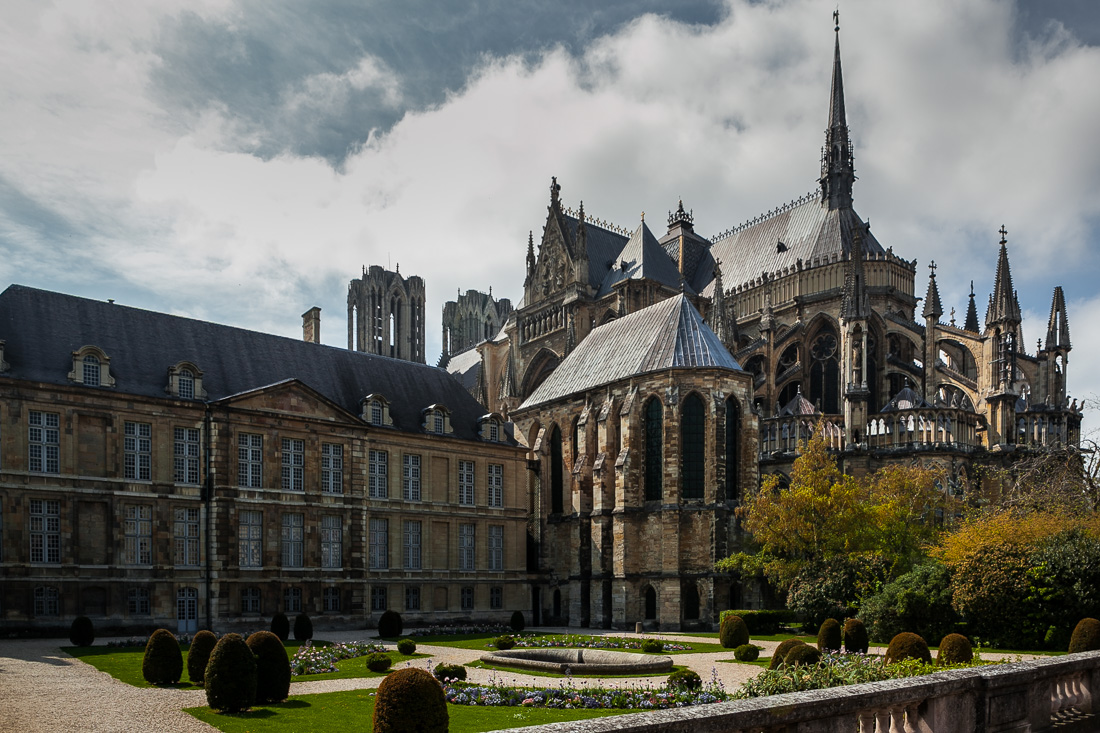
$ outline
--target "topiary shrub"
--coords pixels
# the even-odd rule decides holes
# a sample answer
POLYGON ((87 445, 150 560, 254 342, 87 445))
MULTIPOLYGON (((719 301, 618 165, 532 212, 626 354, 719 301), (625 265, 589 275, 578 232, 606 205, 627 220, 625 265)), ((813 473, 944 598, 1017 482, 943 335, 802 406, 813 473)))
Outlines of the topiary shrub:
POLYGON ((70 640, 73 645, 78 647, 91 646, 95 639, 94 628, 91 620, 85 616, 79 616, 73 620, 70 629, 70 640))
POLYGON ((514 637, 507 635, 503 635, 496 638, 493 642, 493 646, 499 650, 507 650, 512 649, 515 645, 514 637))
POLYGON ((220 638, 211 653, 204 675, 206 694, 209 707, 216 711, 234 713, 249 709, 256 701, 258 675, 256 658, 246 642, 239 634, 229 633, 220 638))
POLYGON ((509 623, 510 628, 515 632, 521 632, 525 627, 525 621, 523 613, 517 610, 512 613, 509 623))
POLYGON ((740 616, 732 615, 723 615, 720 623, 719 638, 721 645, 725 648, 729 648, 733 649, 749 643, 750 636, 748 628, 744 621, 740 616))
POLYGON ((734 655, 737 660, 743 662, 752 662, 757 660, 759 656, 759 647, 751 644, 744 644, 737 647, 734 651, 734 655))
POLYGON ((648 653, 659 653, 663 651, 664 647, 662 641, 657 639, 644 639, 641 643, 641 651, 648 653))
POLYGON ((248 647, 256 657, 257 670, 256 701, 261 703, 280 702, 288 698, 291 679, 290 663, 284 644, 275 634, 265 631, 258 631, 249 636, 246 642, 248 647))
POLYGON ((801 645, 805 645, 805 642, 795 638, 787 639, 780 643, 773 653, 769 667, 772 670, 779 668, 784 664, 786 655, 795 647, 801 645))
POLYGON ((290 634, 290 626, 288 618, 285 614, 278 612, 273 617, 271 622, 270 631, 278 637, 282 642, 286 642, 289 638, 290 634))
POLYGON ((142 673, 145 680, 151 684, 159 685, 166 684, 173 684, 179 681, 183 668, 182 654, 176 637, 166 629, 158 629, 148 638, 142 664, 142 673))
POLYGON ((853 618, 845 621, 842 632, 844 648, 846 652, 852 653, 867 654, 869 647, 869 641, 867 631, 865 626, 861 620, 857 618, 853 618))
POLYGON ((403 630, 403 624, 401 616, 398 612, 391 610, 387 610, 380 616, 378 624, 378 634, 380 638, 392 638, 400 636, 403 630))
POLYGON ((302 641, 306 641, 313 638, 313 625, 309 616, 305 613, 301 613, 296 616, 294 623, 293 630, 295 640, 302 641))
POLYGON ((797 614, 788 610, 746 610, 727 610, 722 612, 721 617, 724 618, 729 615, 739 615, 745 623, 751 635, 756 636, 779 634, 784 624, 794 622, 797 614))
POLYGON ((1083 618, 1076 625, 1073 631, 1068 649, 1069 653, 1100 650, 1100 621, 1093 618, 1083 618))
POLYGON ((187 655, 187 669, 190 681, 194 684, 200 686, 204 686, 205 671, 211 653, 217 642, 216 634, 204 629, 197 632, 192 639, 187 655))
POLYGON ((809 666, 816 665, 821 659, 821 653, 817 648, 804 643, 794 647, 787 653, 784 659, 784 665, 789 667, 802 665, 809 666))
POLYGON ((446 680, 455 681, 465 681, 467 677, 467 672, 465 666, 454 664, 440 664, 434 668, 433 673, 436 678, 442 682, 446 680))
POLYGON ((392 665, 392 660, 387 654, 381 653, 373 653, 367 656, 366 665, 370 671, 378 673, 387 671, 392 665))
POLYGON ((888 664, 900 661, 904 659, 916 659, 928 664, 932 663, 930 652, 926 641, 919 635, 909 632, 902 632, 894 637, 890 643, 885 656, 885 662, 888 664))
POLYGON ((839 652, 842 645, 842 632, 841 627, 838 621, 832 618, 828 618, 820 626, 817 636, 817 647, 820 652, 839 652))
POLYGON ((397 647, 400 654, 407 656, 414 654, 416 650, 416 644, 412 639, 405 638, 398 640, 397 647))
POLYGON ((667 686, 679 688, 686 690, 694 690, 699 689, 702 685, 702 681, 699 675, 695 672, 689 669, 684 669, 673 672, 667 679, 667 686))
POLYGON ((973 651, 969 640, 961 634, 953 633, 944 637, 939 644, 936 660, 936 665, 950 665, 968 663, 973 660, 973 651))
POLYGON ((378 686, 373 718, 373 733, 447 733, 449 723, 446 700, 440 683, 424 669, 410 667, 393 672, 378 686))

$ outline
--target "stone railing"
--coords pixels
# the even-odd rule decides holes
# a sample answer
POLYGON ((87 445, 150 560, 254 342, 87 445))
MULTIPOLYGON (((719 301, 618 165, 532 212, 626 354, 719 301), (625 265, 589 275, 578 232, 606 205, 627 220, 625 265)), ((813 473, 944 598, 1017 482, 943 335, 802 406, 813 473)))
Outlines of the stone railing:
POLYGON ((866 425, 866 439, 871 448, 946 448, 970 451, 981 445, 978 435, 978 414, 964 410, 944 408, 920 408, 877 414, 866 425))
POLYGON ((947 671, 925 676, 683 708, 516 729, 525 733, 602 733, 609 730, 633 733, 798 733, 977 733, 1009 731, 1028 733, 1044 731, 1097 731, 1100 727, 1093 700, 1100 694, 1100 651, 1007 664, 947 671))
POLYGON ((809 440, 820 420, 823 426, 825 442, 829 449, 839 450, 844 448, 844 425, 843 416, 835 415, 802 415, 767 418, 760 419, 759 455, 762 460, 774 454, 791 453, 797 451, 799 442, 809 440))

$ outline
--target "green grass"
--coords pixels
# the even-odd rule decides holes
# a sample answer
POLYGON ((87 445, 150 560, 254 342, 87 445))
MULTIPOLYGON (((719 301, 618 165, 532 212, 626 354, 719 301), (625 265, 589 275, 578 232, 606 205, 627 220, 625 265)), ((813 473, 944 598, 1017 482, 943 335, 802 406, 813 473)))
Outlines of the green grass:
MULTIPOLYGON (((366 665, 367 656, 337 661, 337 672, 297 676, 292 677, 292 682, 303 682, 338 679, 384 677, 388 672, 374 672, 368 669, 366 665)), ((408 660, 427 657, 431 655, 416 653, 409 655, 402 655, 395 651, 387 652, 393 662, 391 669, 397 669, 400 664, 408 660)))
MULTIPOLYGON (((297 696, 283 703, 263 706, 241 714, 219 714, 206 707, 186 708, 185 712, 225 733, 288 733, 311 730, 371 730, 375 696, 372 690, 349 691, 297 696)), ((637 711, 611 709, 590 710, 584 709, 565 710, 561 709, 448 705, 449 733, 476 733, 532 725, 562 722, 629 713, 637 711)))
MULTIPOLYGON (((492 651, 491 642, 502 634, 483 634, 426 636, 415 637, 417 645, 428 645, 454 647, 487 652, 492 651)), ((663 651, 662 654, 672 655, 685 654, 719 652, 724 649, 717 643, 693 643, 691 651, 663 651)), ((534 636, 549 638, 560 638, 567 635, 557 634, 544 634, 535 632, 534 636)), ((607 649, 607 651, 619 651, 645 654, 639 649, 607 649)), ((633 638, 626 636, 617 636, 616 638, 633 638)), ((571 636, 586 636, 584 633, 571 636)), ((638 637, 639 641, 648 637, 638 637)), ((718 637, 711 635, 714 640, 718 637)))
MULTIPOLYGON (((488 664, 478 661, 465 664, 466 667, 492 670, 503 672, 522 674, 539 677, 566 678, 566 674, 509 666, 488 664)), ((688 667, 680 665, 674 665, 670 670, 662 672, 622 674, 581 674, 571 673, 568 677, 577 678, 630 678, 653 677, 666 677, 674 672, 688 667)))

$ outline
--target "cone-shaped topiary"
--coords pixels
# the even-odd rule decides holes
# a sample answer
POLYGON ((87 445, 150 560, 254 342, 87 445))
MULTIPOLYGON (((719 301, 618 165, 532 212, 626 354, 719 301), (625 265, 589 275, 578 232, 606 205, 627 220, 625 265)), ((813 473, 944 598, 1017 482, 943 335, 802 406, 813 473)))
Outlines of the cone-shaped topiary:
POLYGON ((416 650, 416 644, 412 639, 406 638, 398 640, 397 647, 400 654, 407 656, 414 654, 416 650))
POLYGON ((391 638, 400 636, 403 630, 403 625, 401 616, 398 612, 391 610, 387 610, 380 616, 378 624, 378 634, 380 638, 391 638))
POLYGON ((741 617, 733 614, 727 614, 722 617, 720 625, 719 638, 721 645, 725 648, 736 648, 745 644, 749 643, 750 636, 747 626, 741 617))
POLYGON ((396 671, 387 676, 378 687, 373 716, 373 733, 447 733, 449 723, 446 700, 440 683, 423 668, 404 668, 396 671))
POLYGON ((233 713, 247 710, 255 703, 257 690, 257 665, 255 656, 245 641, 239 634, 229 633, 220 638, 211 653, 204 675, 207 700, 210 708, 217 711, 233 713))
POLYGON ((745 644, 737 647, 734 651, 734 656, 738 661, 747 662, 752 662, 759 658, 759 647, 752 644, 745 644))
POLYGON ((861 620, 857 618, 851 618, 846 620, 843 629, 843 640, 845 652, 854 653, 866 654, 869 648, 869 643, 868 634, 865 626, 861 620))
POLYGON ((144 679, 151 684, 173 684, 179 681, 183 668, 182 654, 176 637, 166 629, 157 629, 149 638, 146 645, 142 666, 142 671, 144 679))
POLYGON ((249 636, 245 642, 256 658, 257 673, 256 692, 256 703, 282 702, 288 697, 291 678, 290 662, 283 642, 273 633, 265 631, 258 631, 249 636))
POLYGON ((897 662, 909 658, 919 660, 931 665, 932 661, 927 642, 920 636, 910 632, 903 632, 894 636, 889 645, 885 657, 886 664, 897 662))
POLYGON ((840 625, 836 619, 831 618, 827 618, 820 626, 817 636, 817 649, 822 652, 833 651, 840 651, 842 644, 842 631, 840 625))
POLYGON ((281 641, 285 642, 289 639, 290 633, 290 625, 289 620, 285 614, 278 612, 273 617, 271 622, 270 631, 276 635, 281 641))
POLYGON ((769 669, 777 669, 783 665, 786 655, 796 646, 805 644, 805 642, 795 638, 783 640, 772 654, 771 661, 769 665, 769 669))
POLYGON ((809 666, 817 664, 821 659, 821 653, 818 649, 807 644, 803 644, 795 646, 789 651, 784 659, 784 665, 789 667, 802 665, 809 666))
POLYGON ((695 672, 689 669, 684 669, 673 672, 667 679, 667 686, 681 688, 687 690, 694 690, 699 689, 702 685, 702 681, 699 675, 695 672))
POLYGON ((644 639, 641 643, 640 647, 643 652, 650 653, 659 653, 663 651, 664 647, 663 642, 658 639, 644 639))
POLYGON ((208 663, 210 654, 217 642, 216 634, 204 629, 197 632, 192 639, 187 655, 187 670, 191 683, 200 686, 204 685, 205 669, 208 663))
POLYGON ((367 656, 366 665, 369 670, 377 673, 387 671, 392 665, 392 660, 387 654, 375 652, 367 656))
POLYGON ((313 638, 313 625, 309 616, 304 613, 296 615, 293 628, 294 638, 299 641, 306 641, 313 638))
POLYGON ((442 682, 446 680, 453 680, 465 681, 467 677, 467 672, 465 666, 454 664, 440 664, 435 667, 433 671, 433 675, 442 682))
POLYGON ((969 640, 963 635, 952 633, 944 637, 939 644, 936 660, 936 665, 949 665, 967 663, 973 660, 973 651, 969 640))
POLYGON ((517 633, 521 631, 525 628, 525 621, 523 613, 517 610, 512 613, 509 623, 512 630, 517 633))
POLYGON ((1093 618, 1085 618, 1080 620, 1074 629, 1068 649, 1069 653, 1100 650, 1100 621, 1093 618))
POLYGON ((78 647, 91 646, 94 641, 95 636, 93 623, 87 616, 79 616, 73 620, 70 630, 70 640, 73 645, 78 647))

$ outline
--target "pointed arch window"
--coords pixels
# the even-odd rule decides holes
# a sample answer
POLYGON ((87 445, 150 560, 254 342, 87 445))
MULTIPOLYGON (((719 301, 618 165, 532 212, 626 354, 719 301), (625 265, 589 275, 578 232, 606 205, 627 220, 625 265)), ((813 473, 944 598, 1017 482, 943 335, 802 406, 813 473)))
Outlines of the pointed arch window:
POLYGON ((838 339, 836 334, 830 327, 818 332, 811 345, 810 400, 825 414, 837 414, 840 410, 840 372, 838 356, 838 339))
POLYGON ((692 393, 687 396, 683 402, 681 421, 681 465, 682 499, 702 499, 704 495, 705 473, 705 406, 698 394, 692 393))
POLYGON ((659 399, 653 397, 646 404, 644 412, 644 425, 643 434, 645 442, 644 471, 644 488, 646 501, 660 501, 663 491, 663 409, 659 399))
POLYGON ((741 411, 740 406, 736 398, 731 396, 725 402, 725 436, 726 480, 726 500, 737 500, 740 496, 740 441, 741 411))
POLYGON ((563 481, 562 448, 562 436, 559 428, 556 424, 552 431, 550 445, 551 491, 551 513, 560 515, 563 511, 563 481))

